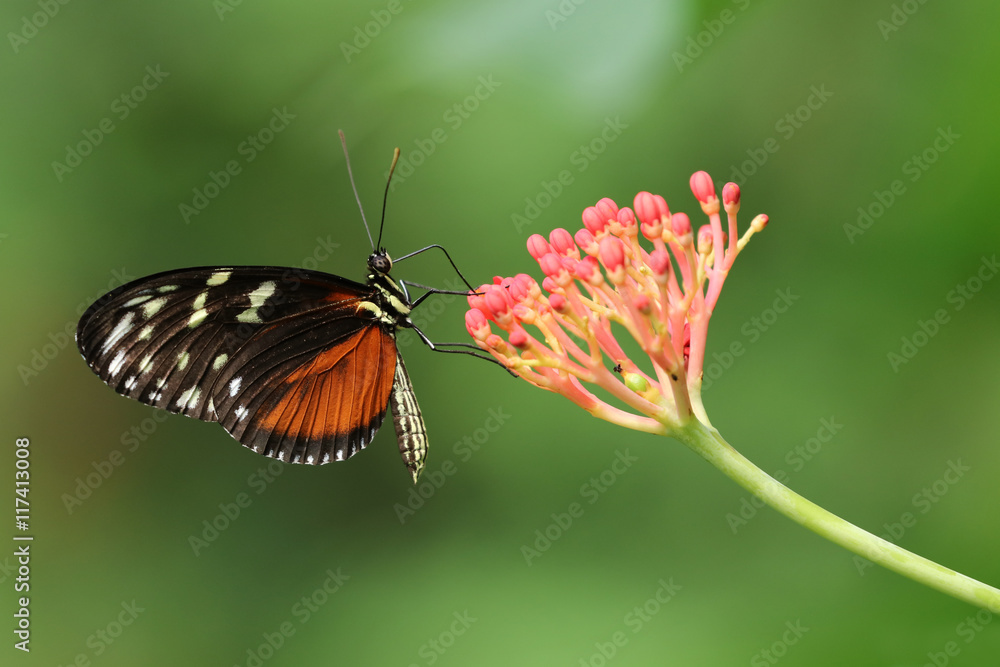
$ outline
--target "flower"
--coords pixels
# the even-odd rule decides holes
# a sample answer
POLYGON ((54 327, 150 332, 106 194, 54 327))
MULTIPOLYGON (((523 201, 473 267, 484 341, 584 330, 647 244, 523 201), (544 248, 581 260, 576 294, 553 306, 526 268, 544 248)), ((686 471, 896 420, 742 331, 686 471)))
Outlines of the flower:
POLYGON ((740 189, 734 182, 725 185, 721 204, 710 176, 702 170, 691 176, 690 187, 710 222, 694 232, 687 214, 670 211, 663 197, 643 191, 635 196, 632 208, 620 208, 608 197, 582 211, 583 228, 573 233, 561 228, 553 230, 547 239, 536 233, 527 240, 527 248, 545 276, 540 284, 527 274, 497 279, 468 296, 467 329, 478 346, 528 382, 565 396, 599 418, 641 431, 670 434, 694 419, 711 426, 701 400, 702 372, 709 321, 732 263, 753 234, 767 226, 767 215, 757 215, 741 239, 737 233, 737 214, 740 207, 740 189), (633 362, 615 336, 627 331, 649 359, 633 362), (620 408, 599 397, 584 385, 595 385, 629 409, 620 408), (724 231, 719 210, 725 210, 728 225, 724 231))

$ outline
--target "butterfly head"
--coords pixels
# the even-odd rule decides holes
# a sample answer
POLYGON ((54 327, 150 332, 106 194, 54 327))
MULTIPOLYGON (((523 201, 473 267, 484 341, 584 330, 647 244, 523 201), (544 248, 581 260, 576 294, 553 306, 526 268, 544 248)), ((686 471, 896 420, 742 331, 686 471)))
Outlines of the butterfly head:
POLYGON ((388 275, 392 267, 392 261, 385 249, 380 249, 369 256, 367 264, 370 271, 377 275, 388 275))

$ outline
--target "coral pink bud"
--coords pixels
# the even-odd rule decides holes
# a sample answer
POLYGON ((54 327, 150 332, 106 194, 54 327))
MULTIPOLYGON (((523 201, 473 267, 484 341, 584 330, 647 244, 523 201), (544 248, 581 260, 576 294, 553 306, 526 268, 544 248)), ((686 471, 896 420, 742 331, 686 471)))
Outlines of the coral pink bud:
POLYGON ((515 325, 511 331, 509 337, 510 344, 519 349, 523 349, 527 347, 529 343, 529 337, 526 331, 519 325, 515 325))
POLYGON ((483 296, 492 285, 484 284, 478 287, 475 291, 475 293, 470 293, 467 297, 468 304, 471 308, 486 311, 486 308, 483 296))
POLYGON ((483 312, 477 309, 470 309, 465 316, 466 327, 470 335, 475 339, 479 341, 485 341, 491 333, 489 323, 483 312))
POLYGON ((638 311, 644 315, 648 315, 651 311, 651 302, 649 298, 646 294, 641 293, 636 295, 633 302, 638 311))
POLYGON ((616 271, 624 266, 625 259, 624 248, 621 241, 615 237, 609 236, 602 239, 599 245, 599 257, 602 263, 608 271, 616 271))
POLYGON ((690 234, 692 230, 689 218, 685 213, 674 213, 671 219, 671 225, 672 231, 675 236, 680 237, 690 234))
POLYGON ((732 182, 728 182, 723 189, 723 203, 727 212, 731 214, 738 212, 739 208, 741 192, 739 186, 732 182))
POLYGON ((579 252, 574 242, 572 235, 566 230, 562 228, 556 228, 550 234, 549 238, 552 249, 555 253, 564 256, 571 256, 579 257, 579 252))
POLYGON ((588 256, 578 262, 575 268, 575 275, 582 281, 595 286, 600 284, 603 280, 597 261, 594 257, 588 256))
POLYGON ((552 251, 548 243, 542 235, 538 234, 532 234, 527 241, 527 248, 529 252, 534 259, 539 260, 546 254, 552 251))
POLYGON ((661 222, 670 217, 670 213, 666 203, 663 197, 644 191, 637 194, 633 201, 635 212, 641 222, 652 225, 657 222, 661 222))
POLYGON ((533 309, 520 303, 514 305, 512 309, 512 313, 517 320, 530 324, 534 322, 537 312, 533 309))
POLYGON ((596 235, 601 232, 606 228, 607 218, 602 216, 596 207, 587 207, 582 214, 582 220, 585 226, 592 234, 596 235))
POLYGON ((548 299, 550 307, 555 311, 561 314, 565 314, 569 312, 568 306, 568 302, 565 297, 559 294, 553 294, 548 299))
POLYGON ((579 247, 588 255, 595 255, 598 251, 598 246, 592 233, 587 229, 581 229, 576 232, 575 236, 575 240, 579 247))
POLYGON ((518 276, 512 279, 507 292, 515 303, 519 303, 530 297, 530 288, 526 281, 525 281, 518 276))
POLYGON ((631 208, 626 207, 618 210, 617 219, 618 223, 624 228, 628 228, 634 226, 636 222, 634 213, 631 208))
POLYGON ((612 220, 617 220, 619 210, 616 203, 611 198, 602 198, 595 207, 605 222, 612 220))
POLYGON ((669 253, 663 249, 656 249, 648 256, 647 264, 653 272, 655 281, 661 285, 666 284, 668 277, 672 267, 669 253))
POLYGON ((495 350, 501 353, 505 353, 507 346, 506 341, 504 341, 502 337, 497 334, 489 334, 485 341, 488 348, 495 350))
POLYGON ((548 276, 543 279, 542 286, 543 290, 551 294, 555 294, 563 290, 558 284, 557 284, 555 280, 548 276))
POLYGON ((562 263, 559 256, 550 252, 539 259, 539 263, 542 270, 547 276, 552 277, 559 274, 563 269, 562 263))
POLYGON ((532 276, 523 273, 516 276, 517 280, 525 287, 530 298, 536 299, 542 294, 538 284, 532 276))
POLYGON ((713 199, 717 199, 714 184, 708 173, 704 171, 698 171, 691 175, 690 184, 691 189, 695 196, 702 204, 709 204, 713 199))
POLYGON ((698 253, 705 254, 711 252, 713 245, 713 235, 711 226, 706 224, 699 229, 697 240, 698 253))
POLYGON ((485 306, 493 315, 498 320, 510 312, 510 307, 509 298, 505 289, 497 286, 492 286, 484 297, 485 306))

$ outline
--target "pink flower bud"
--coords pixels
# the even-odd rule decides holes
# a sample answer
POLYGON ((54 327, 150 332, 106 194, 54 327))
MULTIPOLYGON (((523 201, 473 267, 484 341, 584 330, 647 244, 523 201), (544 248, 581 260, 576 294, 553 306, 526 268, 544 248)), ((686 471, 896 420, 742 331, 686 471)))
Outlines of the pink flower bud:
POLYGON ((584 282, 595 286, 600 284, 604 280, 602 275, 596 258, 588 256, 577 263, 574 271, 577 278, 584 282))
POLYGON ((529 253, 534 259, 538 260, 546 254, 552 251, 548 243, 542 235, 538 234, 532 234, 527 241, 527 248, 529 253))
POLYGON ((550 234, 549 238, 552 249, 555 253, 564 256, 569 256, 574 255, 579 258, 579 251, 574 242, 572 235, 566 230, 562 228, 556 228, 550 234))
POLYGON ((654 279, 658 284, 662 285, 666 284, 668 278, 672 267, 669 253, 663 249, 655 249, 649 256, 647 264, 654 274, 654 279))
POLYGON ((618 238, 611 236, 607 236, 600 241, 599 248, 599 257, 602 263, 608 271, 616 271, 624 266, 625 258, 624 249, 622 243, 618 238))
POLYGON ((618 223, 624 228, 633 227, 636 223, 635 216, 631 208, 626 207, 618 210, 617 219, 618 223))
POLYGON ((550 307, 556 312, 562 314, 569 313, 568 302, 565 297, 559 294, 552 294, 548 299, 550 307))
POLYGON ((521 273, 516 276, 516 278, 525 288, 530 298, 536 299, 541 295, 541 291, 535 279, 531 276, 527 274, 521 273))
POLYGON ((479 341, 485 341, 490 334, 491 330, 487 319, 483 312, 477 309, 470 309, 465 316, 466 327, 470 335, 475 339, 479 341))
POLYGON ((553 277, 559 274, 563 269, 562 263, 560 257, 554 253, 551 252, 540 258, 539 263, 542 270, 546 275, 546 276, 553 277))
POLYGON ((741 191, 738 185, 732 182, 728 182, 723 189, 723 203, 727 211, 728 212, 735 213, 739 207, 741 191), (736 210, 730 212, 730 208, 735 206, 736 210))
POLYGON ((598 246, 592 233, 587 229, 581 229, 576 232, 575 236, 575 240, 580 249, 585 253, 592 256, 597 254, 598 250, 598 246))
POLYGON ((484 297, 484 301, 487 308, 499 322, 499 319, 509 313, 511 304, 507 292, 504 288, 497 286, 491 286, 484 297))
POLYGON ((595 207, 605 222, 612 220, 616 220, 619 212, 617 205, 611 198, 602 198, 595 207))
POLYGON ((537 314, 535 310, 523 304, 519 303, 513 306, 512 311, 514 317, 519 321, 529 324, 533 323, 537 314))
POLYGON ((647 316, 651 311, 651 302, 647 294, 639 293, 634 298, 633 302, 639 312, 647 316))
POLYGON ((715 188, 713 181, 707 172, 703 171, 698 171, 691 176, 690 185, 692 191, 697 199, 703 204, 708 204, 711 200, 716 199, 715 188))
POLYGON ((506 340, 505 342, 502 337, 497 334, 490 333, 485 340, 487 347, 503 354, 507 348, 506 340))
POLYGON ((562 288, 557 284, 555 280, 548 276, 543 279, 542 286, 543 290, 552 294, 556 294, 562 291, 562 288))
POLYGON ((672 231, 675 236, 680 237, 690 234, 692 230, 690 221, 687 215, 683 213, 674 213, 671 219, 671 225, 672 231))
POLYGON ((644 191, 637 194, 633 201, 635 212, 641 222, 651 225, 664 220, 670 217, 670 213, 664 198, 644 191))
POLYGON ((529 343, 529 337, 526 331, 519 325, 515 325, 512 329, 509 336, 510 344, 519 349, 523 349, 527 347, 529 343))
POLYGON ((508 288, 508 293, 513 301, 516 303, 520 303, 530 296, 528 283, 519 277, 516 277, 512 279, 508 288))
POLYGON ((483 296, 492 285, 484 284, 478 287, 475 291, 475 293, 470 293, 467 297, 467 301, 470 308, 482 310, 482 311, 486 312, 486 308, 483 296))
POLYGON ((706 224, 702 226, 699 230, 697 238, 697 248, 699 253, 704 254, 711 252, 713 245, 713 235, 711 226, 706 224))
POLYGON ((587 207, 582 214, 582 220, 584 225, 592 234, 596 235, 605 230, 607 222, 607 218, 603 217, 596 207, 587 207))

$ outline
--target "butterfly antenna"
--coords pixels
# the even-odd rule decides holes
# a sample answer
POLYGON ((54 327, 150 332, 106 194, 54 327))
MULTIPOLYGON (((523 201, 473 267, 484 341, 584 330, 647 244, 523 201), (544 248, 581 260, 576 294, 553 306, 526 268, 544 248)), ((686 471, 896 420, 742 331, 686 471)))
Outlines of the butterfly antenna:
POLYGON ((381 243, 382 231, 384 226, 385 214, 390 185, 392 176, 400 155, 400 150, 397 146, 394 150, 393 159, 390 168, 383 200, 382 218, 380 223, 380 227, 378 243, 378 247, 381 247, 381 243))
POLYGON ((349 158, 345 135, 342 130, 337 130, 342 143, 347 169, 352 187, 364 225, 374 252, 375 246, 373 242, 370 230, 366 220, 358 192, 354 181, 349 158))

